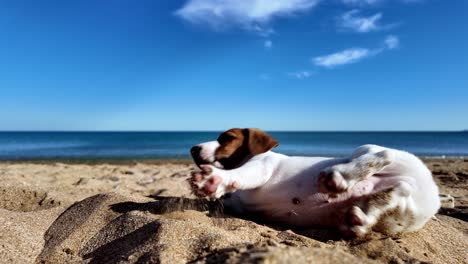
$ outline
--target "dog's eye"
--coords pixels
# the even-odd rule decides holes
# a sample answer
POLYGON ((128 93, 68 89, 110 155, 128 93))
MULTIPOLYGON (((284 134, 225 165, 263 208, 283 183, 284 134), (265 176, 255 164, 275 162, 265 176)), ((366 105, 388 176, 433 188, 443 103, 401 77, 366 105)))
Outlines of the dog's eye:
POLYGON ((234 137, 228 134, 223 134, 219 136, 217 140, 220 144, 223 144, 230 141, 234 139, 234 137))

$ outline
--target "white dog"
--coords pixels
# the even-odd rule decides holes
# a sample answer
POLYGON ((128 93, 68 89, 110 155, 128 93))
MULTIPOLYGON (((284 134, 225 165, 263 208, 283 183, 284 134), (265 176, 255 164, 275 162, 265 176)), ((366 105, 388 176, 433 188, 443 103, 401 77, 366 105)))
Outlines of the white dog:
POLYGON ((277 141, 263 131, 256 129, 230 129, 219 136, 217 140, 200 144, 191 149, 193 159, 202 171, 193 173, 190 180, 194 193, 198 195, 218 198, 227 193, 233 193, 224 200, 225 205, 239 212, 248 212, 257 213, 270 220, 289 225, 308 227, 337 227, 348 236, 361 236, 372 230, 390 234, 418 230, 438 211, 440 206, 438 188, 434 182, 431 173, 419 159, 410 153, 369 144, 357 148, 349 158, 291 157, 269 151, 278 145, 277 141))

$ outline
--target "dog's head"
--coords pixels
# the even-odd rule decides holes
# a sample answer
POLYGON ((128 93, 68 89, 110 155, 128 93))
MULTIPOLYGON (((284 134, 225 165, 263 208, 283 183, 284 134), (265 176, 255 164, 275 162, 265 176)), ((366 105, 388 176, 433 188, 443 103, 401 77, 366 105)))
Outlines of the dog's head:
POLYGON ((272 137, 263 131, 251 128, 247 129, 234 128, 226 131, 220 134, 217 140, 199 144, 191 148, 191 154, 195 162, 199 166, 205 164, 211 164, 218 168, 229 169, 237 168, 253 156, 264 153, 277 146, 278 146, 278 142, 272 137))

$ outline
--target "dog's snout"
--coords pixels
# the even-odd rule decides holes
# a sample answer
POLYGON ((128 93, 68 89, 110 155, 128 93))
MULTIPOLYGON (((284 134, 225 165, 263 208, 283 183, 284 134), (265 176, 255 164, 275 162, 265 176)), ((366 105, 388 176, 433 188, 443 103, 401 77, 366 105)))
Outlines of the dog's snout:
POLYGON ((199 146, 193 146, 190 151, 190 152, 192 155, 193 156, 197 156, 200 152, 202 148, 199 146))

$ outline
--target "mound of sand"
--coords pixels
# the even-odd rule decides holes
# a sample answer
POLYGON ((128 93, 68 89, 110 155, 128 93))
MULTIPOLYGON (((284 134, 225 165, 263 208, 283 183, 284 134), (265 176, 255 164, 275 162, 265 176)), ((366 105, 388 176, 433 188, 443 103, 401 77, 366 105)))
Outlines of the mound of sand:
POLYGON ((334 249, 329 245, 286 231, 279 231, 241 219, 216 216, 211 217, 205 212, 195 210, 211 207, 206 202, 200 201, 172 198, 140 203, 136 202, 129 202, 128 198, 114 194, 104 194, 91 197, 71 206, 52 224, 45 234, 45 247, 37 259, 39 263, 87 262, 94 263, 106 263, 125 262, 132 263, 153 262, 172 263, 195 262, 256 262, 260 260, 269 260, 277 262, 307 262, 311 260, 320 260, 316 263, 335 263, 339 260, 345 260, 351 263, 362 263, 362 260, 340 249, 334 249), (182 206, 188 209, 180 211, 182 206))
POLYGON ((203 200, 195 200, 184 198, 160 198, 154 201, 139 202, 129 201, 129 198, 115 194, 101 194, 86 199, 71 206, 52 224, 45 234, 45 245, 36 262, 43 263, 83 262, 92 263, 144 263, 225 262, 238 263, 242 262, 295 263, 335 263, 339 262, 356 263, 370 263, 374 260, 385 262, 402 263, 421 261, 439 263, 463 263, 466 252, 467 238, 452 225, 467 229, 466 223, 452 218, 442 216, 437 220, 432 221, 421 231, 396 238, 380 237, 376 234, 363 240, 321 242, 313 238, 315 230, 304 230, 301 235, 294 232, 275 229, 246 220, 220 215, 214 205, 203 200))

